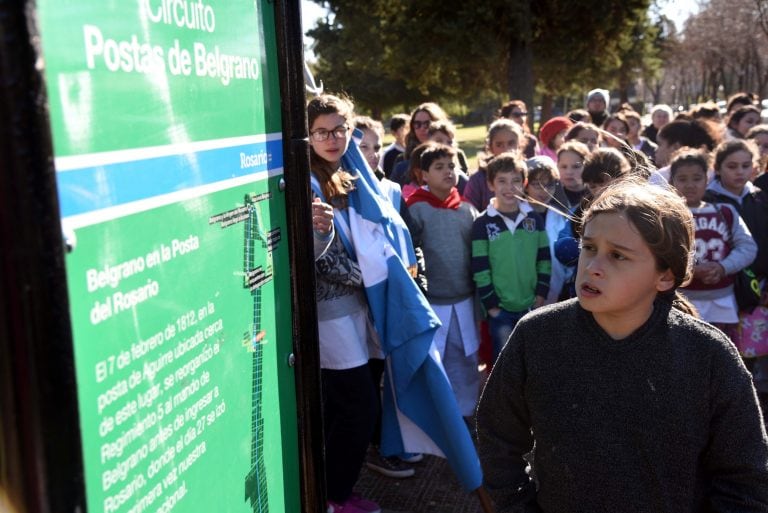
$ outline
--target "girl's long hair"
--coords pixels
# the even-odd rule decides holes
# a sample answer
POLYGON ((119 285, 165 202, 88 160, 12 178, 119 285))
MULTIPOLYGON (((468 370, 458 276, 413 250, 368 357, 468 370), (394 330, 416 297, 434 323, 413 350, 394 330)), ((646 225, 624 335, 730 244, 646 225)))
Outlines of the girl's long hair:
POLYGON ((757 164, 760 158, 759 151, 754 141, 741 139, 735 139, 722 142, 714 151, 714 159, 713 167, 715 171, 716 180, 720 180, 720 168, 727 157, 739 151, 744 151, 750 154, 754 163, 757 164))
POLYGON ((415 147, 421 144, 417 139, 413 125, 415 116, 422 111, 427 112, 431 121, 447 121, 448 117, 444 110, 437 104, 432 102, 427 102, 421 104, 413 110, 410 117, 409 130, 406 139, 406 145, 404 153, 404 158, 409 159, 411 153, 415 147))
POLYGON ((744 105, 733 111, 728 118, 727 127, 734 131, 732 132, 738 135, 739 138, 744 138, 744 136, 736 131, 736 127, 740 121, 750 113, 754 113, 761 117, 761 113, 759 109, 753 105, 744 105))
MULTIPOLYGON (((510 100, 501 107, 498 112, 497 118, 504 118, 512 120, 512 114, 514 111, 515 106, 522 112, 527 112, 527 105, 521 100, 510 100)), ((524 137, 530 135, 530 129, 527 123, 519 125, 524 137)), ((532 117, 527 118, 532 120, 532 117)), ((522 139, 520 143, 522 146, 522 139)))
MULTIPOLYGON (((346 196, 353 187, 353 177, 347 172, 336 168, 329 162, 319 156, 310 145, 310 168, 317 178, 326 201, 342 208, 346 205, 346 196)), ((338 114, 343 117, 351 130, 353 121, 355 116, 353 104, 348 98, 327 94, 322 94, 310 100, 307 107, 308 123, 309 129, 320 115, 338 114)))
POLYGON ((583 167, 582 176, 583 183, 600 183, 617 179, 630 174, 631 170, 631 166, 628 160, 619 150, 611 147, 601 147, 586 156, 583 167))
POLYGON ((697 119, 693 120, 681 119, 675 119, 675 120, 663 126, 657 134, 657 138, 663 138, 669 145, 677 144, 694 148, 699 148, 704 146, 710 151, 716 146, 722 137, 714 123, 705 119, 697 119))
POLYGON ((673 307, 691 315, 699 316, 695 308, 677 289, 688 283, 692 277, 695 234, 692 214, 682 198, 669 189, 651 185, 634 176, 613 183, 601 192, 584 213, 582 227, 597 215, 605 213, 619 213, 626 216, 641 236, 655 258, 657 270, 662 271, 670 270, 674 278, 674 285, 670 290, 658 293, 658 297, 669 301, 673 307))

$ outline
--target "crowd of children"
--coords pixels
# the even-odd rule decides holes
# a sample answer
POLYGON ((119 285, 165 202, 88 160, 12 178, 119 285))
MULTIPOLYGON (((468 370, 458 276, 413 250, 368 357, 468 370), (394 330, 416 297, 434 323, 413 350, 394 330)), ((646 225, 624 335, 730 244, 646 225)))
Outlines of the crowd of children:
POLYGON ((312 100, 308 108, 314 193, 313 213, 326 443, 329 513, 379 512, 377 505, 351 493, 363 462, 390 477, 409 477, 417 455, 386 456, 377 454, 383 357, 369 322, 353 245, 333 229, 348 216, 345 198, 355 190, 355 179, 340 163, 356 128, 360 130, 358 145, 385 196, 405 220, 420 261, 416 282, 442 324, 433 340, 462 415, 476 435, 486 483, 500 511, 704 511, 768 511, 768 440, 759 413, 768 406, 768 193, 758 185, 768 185, 768 131, 749 95, 734 96, 723 119, 706 104, 676 115, 664 104, 651 109, 651 124, 643 129, 641 115, 625 103, 611 113, 608 90, 589 91, 584 108, 546 121, 535 138, 526 122, 527 106, 517 99, 504 105, 489 130, 476 170, 469 169, 446 113, 435 103, 420 104, 410 115, 394 115, 389 126, 395 141, 382 153, 383 126, 370 118, 353 117, 350 101, 326 94, 312 100), (756 301, 745 305, 737 300, 742 273, 749 274, 756 301))

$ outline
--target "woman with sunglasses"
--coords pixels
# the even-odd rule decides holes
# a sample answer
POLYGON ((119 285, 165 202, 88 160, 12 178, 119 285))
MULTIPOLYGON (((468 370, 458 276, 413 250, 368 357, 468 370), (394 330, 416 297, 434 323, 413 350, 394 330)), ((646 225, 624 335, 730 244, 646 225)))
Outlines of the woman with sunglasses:
POLYGON ((525 102, 521 100, 511 100, 502 106, 499 112, 499 117, 509 119, 517 124, 522 129, 525 141, 521 141, 520 147, 522 153, 525 158, 532 158, 537 154, 538 146, 538 140, 530 131, 527 120, 528 112, 525 102))
POLYGON ((410 118, 409 130, 406 139, 405 151, 397 161, 390 177, 391 180, 398 183, 402 186, 406 184, 405 179, 409 166, 410 156, 413 150, 421 144, 429 140, 429 127, 432 122, 441 121, 448 121, 448 117, 444 110, 438 105, 432 102, 427 102, 421 104, 412 111, 410 118))

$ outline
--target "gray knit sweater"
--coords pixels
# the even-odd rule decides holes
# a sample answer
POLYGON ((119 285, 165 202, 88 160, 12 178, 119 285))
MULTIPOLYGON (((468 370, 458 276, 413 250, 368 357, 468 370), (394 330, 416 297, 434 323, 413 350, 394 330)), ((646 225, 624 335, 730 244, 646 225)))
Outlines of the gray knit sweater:
POLYGON ((648 321, 628 338, 613 341, 575 299, 533 311, 519 323, 496 363, 480 400, 477 420, 479 451, 487 487, 496 502, 499 512, 673 512, 768 512, 768 444, 751 379, 731 341, 713 327, 670 308, 669 302, 658 300, 648 321), (537 485, 526 472, 523 456, 533 449, 532 465, 537 485))
POLYGON ((474 220, 479 214, 472 205, 463 201, 458 209, 435 208, 426 202, 417 202, 408 207, 411 220, 408 226, 412 235, 414 246, 422 248, 425 262, 427 287, 426 296, 431 303, 442 305, 456 303, 472 296, 476 290, 471 269, 471 233, 474 220))

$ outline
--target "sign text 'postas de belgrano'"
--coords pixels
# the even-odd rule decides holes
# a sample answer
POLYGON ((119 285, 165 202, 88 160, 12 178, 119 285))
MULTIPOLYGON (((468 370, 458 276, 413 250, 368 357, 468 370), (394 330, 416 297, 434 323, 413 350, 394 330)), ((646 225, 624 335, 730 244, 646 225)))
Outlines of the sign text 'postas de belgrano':
POLYGON ((71 312, 88 512, 114 513, 169 512, 291 512, 299 510, 296 418, 293 373, 285 363, 291 350, 290 292, 284 196, 277 185, 283 173, 281 121, 273 6, 266 0, 137 0, 114 2, 99 0, 39 0, 38 8, 63 227, 74 247, 65 260, 71 312))
MULTIPOLYGON (((100 65, 113 72, 132 72, 149 74, 161 72, 177 75, 218 78, 224 86, 234 80, 259 80, 259 60, 257 56, 223 53, 217 44, 210 48, 200 41, 191 41, 191 49, 174 38, 172 46, 166 47, 141 40, 138 34, 132 34, 126 39, 116 39, 105 34, 98 25, 84 24, 83 31, 87 66, 91 71, 100 65)), ((153 24, 163 24, 187 30, 214 33, 216 29, 216 16, 214 7, 199 0, 195 2, 188 0, 140 0, 139 5, 139 20, 144 27, 153 24)))

